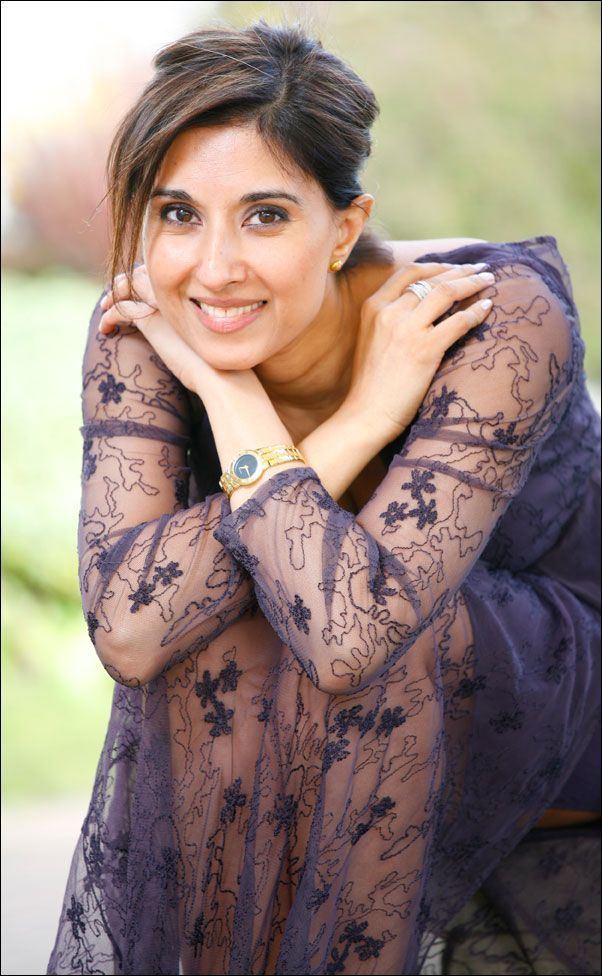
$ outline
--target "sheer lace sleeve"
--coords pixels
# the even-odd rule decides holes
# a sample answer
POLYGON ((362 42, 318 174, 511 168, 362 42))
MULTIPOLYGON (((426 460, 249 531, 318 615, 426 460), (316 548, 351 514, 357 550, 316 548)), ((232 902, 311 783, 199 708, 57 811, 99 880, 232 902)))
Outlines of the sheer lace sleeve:
POLYGON ((517 262, 496 270, 496 283, 484 293, 495 301, 485 321, 447 350, 399 453, 394 458, 383 481, 357 517, 339 507, 325 489, 313 467, 287 469, 271 477, 240 507, 224 517, 213 533, 253 577, 259 604, 279 636, 293 651, 313 684, 330 694, 344 694, 360 689, 403 655, 455 593, 483 551, 495 525, 524 485, 540 446, 557 425, 568 405, 577 369, 571 325, 561 301, 532 267, 517 262))
POLYGON ((80 592, 89 635, 105 669, 119 684, 142 685, 189 655, 201 649, 256 602, 252 580, 211 534, 224 512, 230 511, 226 496, 222 491, 188 507, 190 469, 186 452, 190 444, 190 403, 188 392, 171 373, 142 334, 132 327, 104 336, 96 331, 102 312, 98 302, 91 317, 83 361, 82 425, 83 444, 82 489, 78 534, 80 592))

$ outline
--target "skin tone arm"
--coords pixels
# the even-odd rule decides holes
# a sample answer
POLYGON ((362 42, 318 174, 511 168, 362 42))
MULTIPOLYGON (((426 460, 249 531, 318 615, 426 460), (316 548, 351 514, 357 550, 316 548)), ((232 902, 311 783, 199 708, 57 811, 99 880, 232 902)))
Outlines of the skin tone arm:
MULTIPOLYGON (((237 453, 246 447, 279 443, 293 444, 291 436, 256 377, 249 371, 215 371, 210 374, 204 373, 195 390, 203 401, 208 414, 217 450, 223 471, 237 453)), ((302 441, 296 445, 320 478, 327 491, 337 500, 353 482, 359 473, 384 445, 377 432, 362 422, 343 404, 336 413, 302 441)), ((233 511, 250 498, 266 479, 285 469, 303 466, 301 461, 291 461, 269 468, 253 485, 237 487, 229 500, 233 511)))
MULTIPOLYGON (((209 415, 217 449, 223 469, 242 447, 255 444, 292 443, 289 433, 275 411, 269 398, 259 383, 255 384, 247 371, 229 371, 209 377, 204 375, 197 391, 204 401, 209 415)), ((297 445, 328 491, 336 501, 352 483, 359 472, 384 445, 378 439, 376 432, 372 431, 342 405, 339 410, 297 445)), ((547 811, 534 826, 541 828, 561 827, 592 822, 600 818, 599 812, 564 810, 552 808, 547 811)), ((302 463, 294 461, 266 470, 255 484, 238 488, 232 493, 230 504, 233 511, 254 494, 257 488, 276 473, 287 467, 298 467, 302 463)))
MULTIPOLYGON (((289 432, 277 414, 269 397, 253 371, 244 370, 236 371, 208 370, 203 367, 195 371, 195 381, 190 385, 204 402, 208 411, 221 464, 223 468, 242 447, 263 443, 293 442, 289 432)), ((354 480, 358 473, 384 445, 376 432, 368 428, 343 404, 334 414, 297 444, 310 466, 315 470, 328 492, 337 500, 354 480)), ((536 827, 560 827, 599 819, 599 812, 550 809, 537 823, 536 827)), ((299 467, 301 462, 294 461, 268 469, 254 485, 237 488, 230 501, 232 511, 238 508, 265 480, 286 467, 299 467)))
MULTIPOLYGON (((198 359, 194 371, 195 391, 205 405, 223 471, 241 450, 278 443, 294 443, 302 447, 308 466, 313 467, 330 495, 337 500, 376 454, 395 436, 402 432, 422 401, 445 349, 485 316, 485 309, 471 307, 452 316, 437 330, 423 328, 420 315, 398 307, 397 300, 414 276, 427 274, 435 283, 444 282, 449 290, 443 292, 434 287, 429 310, 422 313, 427 324, 452 303, 453 295, 473 297, 483 283, 480 275, 470 275, 454 269, 441 271, 441 265, 432 265, 425 269, 403 270, 387 279, 365 306, 358 336, 357 359, 353 361, 352 390, 333 414, 299 441, 294 440, 254 370, 219 370, 198 359), (393 384, 387 384, 381 367, 387 355, 398 363, 393 384), (386 313, 395 315, 395 330, 385 318, 386 313), (407 323, 402 331, 398 326, 399 315, 407 323), (404 375, 404 362, 411 364, 404 375)), ((266 480, 283 468, 297 467, 304 462, 293 460, 267 469, 255 483, 235 488, 230 499, 233 511, 251 497, 266 480)))

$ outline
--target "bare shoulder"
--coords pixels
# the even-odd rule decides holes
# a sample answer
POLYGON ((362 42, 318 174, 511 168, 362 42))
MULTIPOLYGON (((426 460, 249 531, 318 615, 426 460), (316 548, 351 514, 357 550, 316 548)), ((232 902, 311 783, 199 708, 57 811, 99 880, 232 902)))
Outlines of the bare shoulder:
POLYGON ((381 265, 361 264, 352 269, 346 277, 351 290, 351 300, 357 310, 361 308, 365 299, 380 287, 389 277, 420 257, 431 252, 442 252, 451 250, 470 243, 488 243, 484 240, 473 238, 447 238, 443 239, 398 241, 389 241, 385 242, 393 250, 394 260, 394 267, 381 265))
POLYGON ((387 242, 394 252, 397 264, 403 265, 416 260, 423 255, 431 252, 446 251, 472 243, 488 243, 484 240, 473 238, 448 238, 442 239, 407 241, 391 241, 387 242))

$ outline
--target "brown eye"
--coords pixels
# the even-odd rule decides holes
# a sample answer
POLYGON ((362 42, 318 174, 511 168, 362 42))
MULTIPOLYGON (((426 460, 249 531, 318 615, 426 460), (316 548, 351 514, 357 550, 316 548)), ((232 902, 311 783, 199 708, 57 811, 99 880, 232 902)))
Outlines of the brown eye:
POLYGON ((167 214, 174 211, 178 214, 182 214, 190 218, 194 217, 194 215, 191 211, 184 207, 176 205, 167 205, 161 209, 160 215, 162 220, 167 223, 177 224, 190 223, 190 220, 182 221, 178 219, 168 219, 167 214))
POLYGON ((267 208, 259 208, 251 214, 251 217, 264 217, 273 218, 266 220, 260 219, 259 223, 251 224, 251 226, 260 226, 269 227, 278 225, 280 223, 288 220, 288 215, 281 208, 269 207, 267 208))

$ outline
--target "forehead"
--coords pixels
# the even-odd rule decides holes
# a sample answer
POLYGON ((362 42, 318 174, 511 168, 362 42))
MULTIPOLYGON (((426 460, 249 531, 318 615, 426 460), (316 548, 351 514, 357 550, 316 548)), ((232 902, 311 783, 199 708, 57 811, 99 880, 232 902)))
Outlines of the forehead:
POLYGON ((265 143, 253 124, 241 125, 227 125, 193 128, 180 133, 170 145, 155 178, 155 185, 176 186, 190 190, 200 183, 206 186, 211 186, 214 191, 239 196, 246 190, 251 190, 259 186, 276 186, 309 197, 318 193, 319 187, 292 163, 281 164, 265 143))

